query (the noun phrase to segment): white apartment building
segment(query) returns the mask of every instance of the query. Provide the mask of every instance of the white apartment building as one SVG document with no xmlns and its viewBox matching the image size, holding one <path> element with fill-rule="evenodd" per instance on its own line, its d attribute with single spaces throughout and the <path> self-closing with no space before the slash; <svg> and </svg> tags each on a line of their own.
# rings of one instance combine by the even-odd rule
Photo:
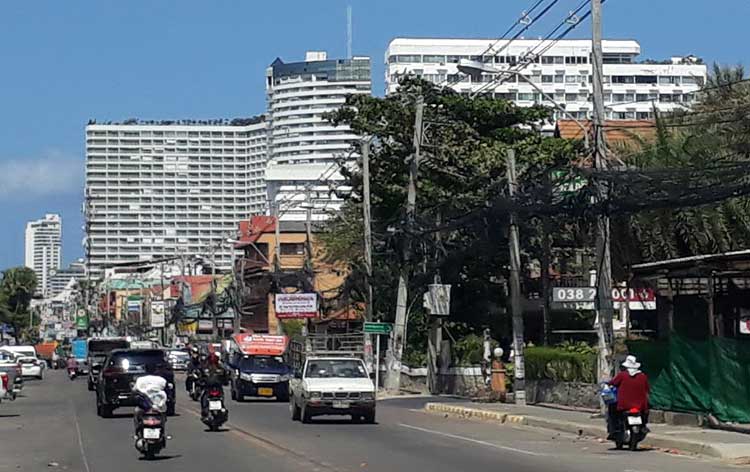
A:
<svg viewBox="0 0 750 472">
<path fill-rule="evenodd" d="M 115 264 L 176 256 L 181 254 L 210 256 L 215 250 L 217 266 L 224 269 L 231 267 L 232 249 L 225 243 L 226 237 L 234 237 L 238 222 L 265 211 L 266 193 L 264 177 L 266 159 L 267 123 L 263 116 L 247 119 L 199 121 L 191 120 L 157 122 L 130 120 L 120 123 L 90 123 L 86 128 L 86 202 L 85 206 L 88 252 L 92 274 L 100 275 L 106 267 Z"/>
<path fill-rule="evenodd" d="M 86 278 L 84 259 L 80 259 L 70 264 L 67 268 L 63 268 L 51 272 L 48 278 L 47 288 L 48 288 L 46 296 L 49 298 L 53 298 L 60 294 L 69 286 L 71 281 L 77 282 Z"/>
<path fill-rule="evenodd" d="M 489 39 L 431 39 L 395 38 L 390 42 L 385 55 L 386 94 L 397 89 L 399 78 L 406 74 L 414 74 L 438 84 L 447 85 L 462 93 L 473 93 L 481 89 L 496 97 L 510 100 L 521 106 L 540 104 L 550 105 L 534 87 L 536 86 L 562 106 L 569 115 L 577 119 L 587 119 L 591 116 L 592 70 L 590 58 L 592 49 L 591 40 L 560 40 L 547 49 L 553 41 L 521 40 Z M 608 119 L 652 119 L 654 104 L 659 111 L 667 112 L 688 106 L 695 98 L 695 92 L 705 84 L 708 68 L 692 56 L 671 58 L 667 61 L 637 61 L 642 49 L 635 40 L 603 40 L 605 111 Z M 481 62 L 501 71 L 515 70 L 524 76 L 510 75 L 501 83 L 493 84 L 498 74 L 486 73 L 474 78 L 459 72 L 458 64 L 461 59 Z"/>
<path fill-rule="evenodd" d="M 34 270 L 37 277 L 37 292 L 43 296 L 47 296 L 50 274 L 61 267 L 61 236 L 62 226 L 61 217 L 56 214 L 47 214 L 41 219 L 27 222 L 25 233 L 25 266 Z"/>
<path fill-rule="evenodd" d="M 304 62 L 285 63 L 278 58 L 267 68 L 266 83 L 268 105 L 267 114 L 270 130 L 268 147 L 269 155 L 266 177 L 271 213 L 277 205 L 281 220 L 305 220 L 308 200 L 313 209 L 313 218 L 317 220 L 324 219 L 327 211 L 338 210 L 342 202 L 332 191 L 342 179 L 336 160 L 348 156 L 358 138 L 346 125 L 334 126 L 323 118 L 324 114 L 340 108 L 349 94 L 371 94 L 371 66 L 369 57 L 354 57 L 350 59 L 328 59 L 326 52 L 307 52 Z"/>
</svg>

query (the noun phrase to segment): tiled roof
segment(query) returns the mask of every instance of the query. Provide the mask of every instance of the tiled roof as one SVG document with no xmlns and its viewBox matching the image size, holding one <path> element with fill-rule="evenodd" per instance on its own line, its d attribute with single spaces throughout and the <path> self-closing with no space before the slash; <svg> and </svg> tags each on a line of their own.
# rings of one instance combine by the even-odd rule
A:
<svg viewBox="0 0 750 472">
<path fill-rule="evenodd" d="M 611 143 L 636 143 L 640 140 L 650 141 L 654 138 L 656 133 L 655 122 L 652 120 L 607 120 L 605 123 L 605 139 Z M 572 120 L 559 120 L 556 125 L 555 136 L 567 139 L 584 139 L 583 131 L 579 124 Z M 591 130 L 592 122 L 588 120 L 579 122 L 588 130 Z"/>
</svg>

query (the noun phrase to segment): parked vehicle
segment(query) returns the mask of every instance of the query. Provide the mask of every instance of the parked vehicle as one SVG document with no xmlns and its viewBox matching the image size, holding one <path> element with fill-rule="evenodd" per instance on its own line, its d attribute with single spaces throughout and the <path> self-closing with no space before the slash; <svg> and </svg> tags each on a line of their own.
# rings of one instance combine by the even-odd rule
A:
<svg viewBox="0 0 750 472">
<path fill-rule="evenodd" d="M 125 338 L 89 338 L 87 342 L 87 362 L 89 371 L 88 382 L 88 391 L 94 391 L 98 382 L 99 375 L 101 368 L 107 357 L 113 349 L 127 349 L 130 345 L 129 341 Z"/>
<path fill-rule="evenodd" d="M 364 352 L 364 338 L 362 334 L 330 335 L 320 335 L 314 334 L 291 343 L 290 354 L 294 375 L 290 383 L 290 411 L 292 420 L 300 420 L 304 423 L 309 423 L 314 416 L 323 415 L 350 415 L 353 422 L 375 423 L 376 411 L 375 386 L 370 377 L 362 357 Z"/>
<path fill-rule="evenodd" d="M 241 334 L 233 337 L 229 358 L 226 363 L 231 375 L 231 398 L 236 401 L 242 401 L 245 396 L 274 397 L 279 401 L 289 401 L 289 382 L 291 369 L 283 358 L 288 346 L 288 340 L 287 336 L 261 335 L 247 335 Z"/>
<path fill-rule="evenodd" d="M 167 414 L 171 416 L 175 414 L 175 400 L 174 377 L 171 367 L 167 361 L 165 351 L 158 349 L 139 350 L 135 349 L 115 349 L 109 354 L 99 374 L 96 387 L 97 397 L 97 414 L 102 417 L 111 417 L 114 410 L 120 407 L 137 405 L 137 399 L 131 388 L 131 383 L 141 376 L 151 373 L 167 380 Z"/>
<path fill-rule="evenodd" d="M 79 338 L 75 339 L 71 342 L 71 355 L 75 358 L 78 365 L 78 372 L 81 374 L 88 374 L 89 369 L 87 359 L 88 348 L 88 344 L 87 339 Z"/>
<path fill-rule="evenodd" d="M 10 393 L 14 396 L 23 389 L 24 383 L 21 366 L 17 359 L 22 356 L 6 351 L 0 350 L 0 372 L 5 373 L 8 377 L 10 388 L 11 386 Z"/>
<path fill-rule="evenodd" d="M 187 371 L 190 359 L 190 355 L 186 350 L 173 349 L 168 351 L 168 359 L 172 367 L 173 371 Z"/>
<path fill-rule="evenodd" d="M 0 403 L 4 399 L 8 398 L 9 392 L 12 392 L 12 385 L 9 381 L 9 377 L 7 373 L 3 372 L 0 372 Z"/>
</svg>

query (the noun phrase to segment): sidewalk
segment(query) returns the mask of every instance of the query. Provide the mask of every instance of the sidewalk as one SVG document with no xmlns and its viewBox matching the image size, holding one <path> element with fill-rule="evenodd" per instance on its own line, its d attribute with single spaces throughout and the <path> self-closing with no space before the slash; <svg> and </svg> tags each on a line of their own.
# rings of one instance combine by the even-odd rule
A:
<svg viewBox="0 0 750 472">
<path fill-rule="evenodd" d="M 560 410 L 537 406 L 518 406 L 511 404 L 493 403 L 457 402 L 455 403 L 427 403 L 424 408 L 429 412 L 442 413 L 504 424 L 509 423 L 553 430 L 568 433 L 602 438 L 606 438 L 606 427 L 604 419 L 590 418 L 591 414 L 577 411 Z M 649 424 L 651 431 L 642 445 L 646 446 L 708 456 L 724 460 L 735 461 L 742 458 L 750 458 L 750 435 L 725 431 L 682 426 L 676 426 L 661 424 Z"/>
</svg>

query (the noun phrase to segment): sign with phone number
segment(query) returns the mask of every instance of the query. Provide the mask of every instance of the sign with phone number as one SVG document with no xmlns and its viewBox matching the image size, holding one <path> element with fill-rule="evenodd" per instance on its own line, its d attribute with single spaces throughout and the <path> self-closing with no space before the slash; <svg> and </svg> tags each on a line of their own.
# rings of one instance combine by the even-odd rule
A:
<svg viewBox="0 0 750 472">
<path fill-rule="evenodd" d="M 596 299 L 596 288 L 592 287 L 554 287 L 552 290 L 552 302 L 558 304 L 562 305 L 567 308 L 578 309 L 594 309 L 594 303 Z M 612 288 L 612 298 L 615 309 L 619 309 L 621 304 L 627 301 L 629 310 L 656 310 L 656 295 L 653 289 L 649 288 Z"/>
</svg>

